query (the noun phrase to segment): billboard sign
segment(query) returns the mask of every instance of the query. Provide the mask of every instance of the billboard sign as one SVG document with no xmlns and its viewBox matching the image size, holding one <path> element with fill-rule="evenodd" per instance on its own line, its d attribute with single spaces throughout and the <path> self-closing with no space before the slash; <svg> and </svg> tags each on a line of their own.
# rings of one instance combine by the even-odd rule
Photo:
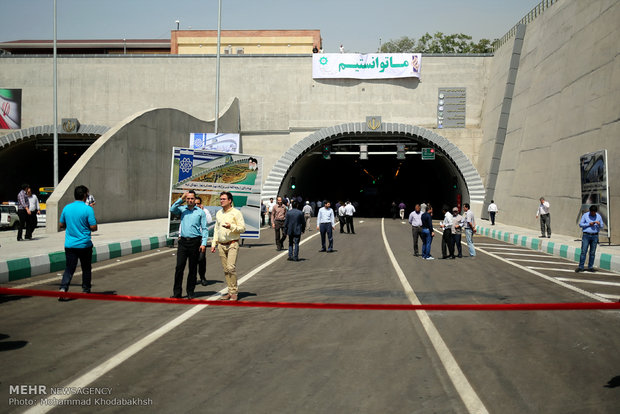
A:
<svg viewBox="0 0 620 414">
<path fill-rule="evenodd" d="M 201 197 L 203 204 L 209 211 L 213 219 L 208 225 L 209 231 L 209 238 L 213 236 L 216 214 L 221 208 L 219 201 L 220 192 L 228 191 L 233 194 L 233 206 L 239 210 L 243 215 L 247 231 L 240 236 L 243 238 L 258 239 L 260 235 L 260 214 L 262 179 L 262 157 L 245 154 L 233 154 L 221 152 L 174 147 L 172 151 L 172 162 L 169 207 L 188 190 L 194 190 L 197 196 Z M 174 215 L 168 210 L 168 237 L 174 238 L 179 236 L 180 217 Z"/>
<path fill-rule="evenodd" d="M 590 206 L 594 204 L 598 206 L 598 211 L 602 218 L 605 226 L 600 232 L 600 236 L 610 237 L 610 207 L 608 177 L 607 173 L 609 169 L 607 154 L 607 149 L 585 154 L 580 157 L 581 191 L 581 202 L 582 200 L 578 221 L 584 213 L 588 211 Z"/>
<path fill-rule="evenodd" d="M 315 53 L 313 56 L 313 79 L 329 78 L 378 79 L 409 78 L 408 77 L 420 78 L 421 60 L 421 54 L 417 53 L 364 54 L 342 53 L 331 53 L 323 54 Z"/>
</svg>

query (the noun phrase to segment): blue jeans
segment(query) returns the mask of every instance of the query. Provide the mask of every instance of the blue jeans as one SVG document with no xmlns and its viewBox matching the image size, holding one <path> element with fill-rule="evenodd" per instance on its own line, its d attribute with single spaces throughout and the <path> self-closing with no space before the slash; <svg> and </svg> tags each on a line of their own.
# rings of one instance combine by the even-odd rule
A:
<svg viewBox="0 0 620 414">
<path fill-rule="evenodd" d="M 299 245 L 301 235 L 289 235 L 289 241 L 288 254 L 289 258 L 292 258 L 298 261 Z"/>
<path fill-rule="evenodd" d="M 469 255 L 472 257 L 476 257 L 476 254 L 473 241 L 473 230 L 469 228 L 466 228 L 465 231 L 466 239 L 469 251 Z"/>
<path fill-rule="evenodd" d="M 422 228 L 422 242 L 423 240 L 422 249 L 422 256 L 423 258 L 427 258 L 431 256 L 430 252 L 431 252 L 432 237 L 431 234 L 430 229 L 426 228 Z"/>
<path fill-rule="evenodd" d="M 585 261 L 588 247 L 590 251 L 589 254 L 589 258 L 588 269 L 593 269 L 595 260 L 595 255 L 599 237 L 598 234 L 584 233 L 582 235 L 582 242 L 580 259 L 579 264 L 579 269 L 584 269 Z"/>
<path fill-rule="evenodd" d="M 82 290 L 85 292 L 90 292 L 91 287 L 92 265 L 92 253 L 93 247 L 92 246 L 85 248 L 65 248 L 66 266 L 61 283 L 61 288 L 67 292 L 77 265 L 79 259 L 82 271 Z"/>
</svg>

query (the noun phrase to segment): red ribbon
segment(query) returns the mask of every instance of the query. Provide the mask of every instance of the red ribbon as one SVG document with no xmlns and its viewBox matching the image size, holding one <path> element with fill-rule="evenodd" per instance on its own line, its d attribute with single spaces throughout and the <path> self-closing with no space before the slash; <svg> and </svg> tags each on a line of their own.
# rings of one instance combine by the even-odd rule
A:
<svg viewBox="0 0 620 414">
<path fill-rule="evenodd" d="M 548 310 L 601 310 L 620 309 L 620 302 L 549 303 L 497 304 L 434 304 L 418 305 L 396 304 L 372 304 L 280 302 L 242 301 L 227 301 L 192 299 L 181 299 L 107 294 L 85 293 L 77 293 L 53 291 L 26 289 L 4 288 L 0 287 L 0 294 L 5 295 L 59 297 L 74 299 L 81 299 L 132 302 L 157 303 L 192 305 L 227 306 L 248 307 L 279 308 L 322 309 L 362 310 L 401 310 L 410 311 L 415 310 L 438 311 L 525 311 Z"/>
</svg>

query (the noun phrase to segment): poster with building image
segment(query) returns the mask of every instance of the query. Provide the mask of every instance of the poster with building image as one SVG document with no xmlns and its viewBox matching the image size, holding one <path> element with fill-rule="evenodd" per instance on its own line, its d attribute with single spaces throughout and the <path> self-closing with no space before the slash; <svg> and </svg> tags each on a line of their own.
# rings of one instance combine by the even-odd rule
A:
<svg viewBox="0 0 620 414">
<path fill-rule="evenodd" d="M 607 154 L 607 150 L 601 150 L 582 155 L 580 159 L 581 191 L 581 206 L 579 218 L 587 211 L 591 205 L 596 205 L 605 225 L 604 229 L 600 231 L 600 236 L 609 238 L 611 233 L 610 228 L 611 227 L 609 214 L 610 208 L 608 177 L 607 172 L 609 168 Z"/>
<path fill-rule="evenodd" d="M 197 196 L 201 197 L 203 204 L 209 211 L 213 219 L 208 225 L 210 238 L 212 238 L 216 214 L 221 208 L 219 201 L 219 196 L 222 191 L 230 191 L 233 196 L 233 206 L 239 210 L 243 215 L 247 231 L 241 235 L 242 238 L 257 239 L 260 235 L 260 211 L 262 180 L 262 157 L 245 154 L 235 154 L 213 151 L 174 147 L 172 151 L 172 162 L 169 207 L 188 190 L 194 190 Z M 174 238 L 179 236 L 180 217 L 174 215 L 168 210 L 168 237 Z"/>
</svg>

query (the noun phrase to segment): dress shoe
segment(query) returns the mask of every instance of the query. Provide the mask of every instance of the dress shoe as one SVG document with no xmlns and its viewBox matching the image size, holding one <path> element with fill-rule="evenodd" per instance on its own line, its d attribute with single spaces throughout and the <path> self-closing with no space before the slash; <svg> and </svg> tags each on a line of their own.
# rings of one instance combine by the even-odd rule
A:
<svg viewBox="0 0 620 414">
<path fill-rule="evenodd" d="M 585 269 L 579 267 L 575 269 L 576 274 L 577 273 L 585 271 L 583 270 Z"/>
<path fill-rule="evenodd" d="M 332 253 L 333 251 L 333 249 L 328 249 L 327 252 Z"/>
<path fill-rule="evenodd" d="M 323 248 L 318 251 L 320 252 L 326 252 L 326 250 L 327 249 Z"/>
<path fill-rule="evenodd" d="M 174 295 L 170 296 L 170 298 L 177 299 L 181 299 L 181 295 Z"/>
<path fill-rule="evenodd" d="M 295 260 L 291 257 L 288 257 L 287 259 L 288 261 L 292 261 Z"/>
<path fill-rule="evenodd" d="M 196 297 L 194 292 L 190 293 L 188 291 L 187 298 L 188 299 L 195 299 Z"/>
<path fill-rule="evenodd" d="M 201 279 L 200 283 L 201 283 L 202 286 L 207 286 L 208 284 L 207 280 L 205 279 Z"/>
</svg>

